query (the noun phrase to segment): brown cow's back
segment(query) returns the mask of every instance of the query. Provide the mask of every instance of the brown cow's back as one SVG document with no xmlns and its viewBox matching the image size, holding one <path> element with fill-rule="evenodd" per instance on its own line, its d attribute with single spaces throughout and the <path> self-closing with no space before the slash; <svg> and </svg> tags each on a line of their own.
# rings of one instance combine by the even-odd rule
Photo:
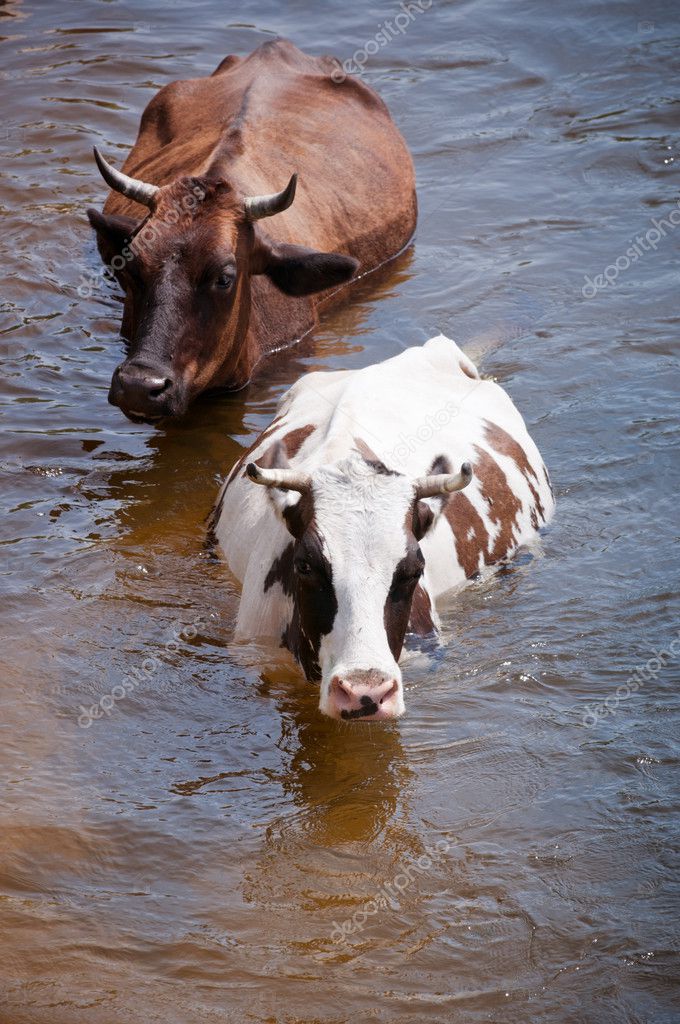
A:
<svg viewBox="0 0 680 1024">
<path fill-rule="evenodd" d="M 363 274 L 403 248 L 413 233 L 416 219 L 415 181 L 410 155 L 385 106 L 375 92 L 356 78 L 332 79 L 338 63 L 331 58 L 307 56 L 286 40 L 277 40 L 263 45 L 246 58 L 226 57 L 210 77 L 169 83 L 152 99 L 144 112 L 137 141 L 123 167 L 126 173 L 163 186 L 182 176 L 222 175 L 244 194 L 270 193 L 282 188 L 294 170 L 300 174 L 294 206 L 267 223 L 267 232 L 274 240 L 300 243 L 317 249 L 347 253 L 359 259 Z M 139 217 L 138 205 L 113 192 L 108 199 L 104 211 Z"/>
</svg>

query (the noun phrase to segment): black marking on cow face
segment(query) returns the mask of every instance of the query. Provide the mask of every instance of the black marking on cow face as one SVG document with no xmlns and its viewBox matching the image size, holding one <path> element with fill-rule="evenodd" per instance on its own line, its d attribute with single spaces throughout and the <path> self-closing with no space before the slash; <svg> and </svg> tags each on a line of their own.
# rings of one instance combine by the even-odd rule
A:
<svg viewBox="0 0 680 1024">
<path fill-rule="evenodd" d="M 277 581 L 281 586 L 284 593 L 289 596 L 293 593 L 292 581 L 293 579 L 293 568 L 294 546 L 292 540 L 286 547 L 278 558 L 274 561 L 265 578 L 264 585 L 264 590 L 265 594 Z"/>
<path fill-rule="evenodd" d="M 332 631 L 338 608 L 333 582 L 331 565 L 324 553 L 320 537 L 313 522 L 295 544 L 292 563 L 292 590 L 294 602 L 293 618 L 286 632 L 286 644 L 302 666 L 308 679 L 317 681 L 322 677 L 318 659 L 321 638 Z"/>
<path fill-rule="evenodd" d="M 341 710 L 341 718 L 347 720 L 371 716 L 376 714 L 378 710 L 378 706 L 367 694 L 360 698 L 361 707 L 353 710 Z"/>
<path fill-rule="evenodd" d="M 311 493 L 305 493 L 295 502 L 283 508 L 282 514 L 287 527 L 294 538 L 274 561 L 265 578 L 263 588 L 265 593 L 277 582 L 285 594 L 293 599 L 292 617 L 282 636 L 282 645 L 289 649 L 301 666 L 310 681 L 317 681 L 322 677 L 318 659 L 321 639 L 332 630 L 337 612 L 337 601 L 333 585 L 331 566 L 323 551 L 323 546 L 314 521 L 314 505 Z"/>
<path fill-rule="evenodd" d="M 436 516 L 431 503 L 439 504 L 442 508 L 450 498 L 447 494 L 426 500 L 415 500 L 406 519 L 407 553 L 396 567 L 384 609 L 384 620 L 389 646 L 396 661 L 400 656 L 407 627 L 420 636 L 425 636 L 435 630 L 429 593 L 418 583 L 424 570 L 425 560 L 418 543 L 433 525 Z M 452 473 L 451 463 L 446 456 L 440 455 L 433 461 L 428 474 Z"/>
<path fill-rule="evenodd" d="M 366 459 L 367 464 L 379 475 L 390 476 L 397 476 L 402 475 L 395 471 L 390 469 L 380 460 L 370 460 Z"/>
<path fill-rule="evenodd" d="M 300 540 L 311 526 L 314 518 L 314 509 L 313 498 L 310 492 L 301 495 L 298 501 L 284 507 L 282 512 L 283 518 L 288 530 L 296 540 Z"/>
<path fill-rule="evenodd" d="M 408 538 L 406 555 L 402 558 L 395 568 L 390 588 L 384 605 L 384 622 L 388 643 L 395 661 L 399 659 L 409 621 L 414 593 L 424 570 L 425 561 L 421 549 L 412 533 Z"/>
</svg>

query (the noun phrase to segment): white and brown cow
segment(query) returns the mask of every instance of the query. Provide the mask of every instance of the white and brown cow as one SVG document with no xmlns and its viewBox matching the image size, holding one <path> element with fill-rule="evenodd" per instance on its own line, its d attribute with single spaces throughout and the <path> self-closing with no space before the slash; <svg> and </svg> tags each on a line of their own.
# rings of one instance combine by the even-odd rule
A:
<svg viewBox="0 0 680 1024">
<path fill-rule="evenodd" d="M 231 471 L 214 512 L 211 529 L 242 589 L 236 632 L 241 637 L 272 637 L 290 649 L 310 680 L 321 680 L 320 710 L 334 718 L 368 720 L 395 718 L 405 711 L 399 660 L 407 629 L 422 636 L 437 628 L 436 601 L 441 594 L 477 575 L 482 568 L 505 560 L 521 545 L 529 542 L 552 515 L 554 504 L 550 480 L 538 450 L 508 395 L 496 383 L 481 380 L 475 367 L 454 342 L 442 335 L 386 361 L 357 371 L 315 372 L 300 379 L 282 399 L 275 420 Z"/>
</svg>

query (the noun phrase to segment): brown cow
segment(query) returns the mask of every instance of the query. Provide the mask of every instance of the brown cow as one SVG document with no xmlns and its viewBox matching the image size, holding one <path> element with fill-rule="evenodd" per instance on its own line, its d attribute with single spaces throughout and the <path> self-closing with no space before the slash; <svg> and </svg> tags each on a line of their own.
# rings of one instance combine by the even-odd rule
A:
<svg viewBox="0 0 680 1024">
<path fill-rule="evenodd" d="M 413 168 L 409 153 L 382 100 L 363 81 L 337 75 L 338 61 L 305 55 L 287 40 L 268 42 L 245 58 L 227 56 L 210 77 L 170 83 L 153 98 L 143 114 L 138 138 L 121 172 L 110 166 L 95 149 L 98 166 L 111 189 L 103 211 L 87 210 L 103 260 L 114 271 L 125 292 L 122 334 L 130 343 L 127 359 L 115 370 L 108 399 L 134 421 L 151 421 L 184 413 L 193 398 L 208 388 L 243 388 L 261 357 L 292 344 L 317 323 L 319 305 L 335 296 L 360 265 L 364 274 L 397 254 L 413 235 L 417 214 Z M 296 171 L 301 175 L 296 195 Z"/>
</svg>

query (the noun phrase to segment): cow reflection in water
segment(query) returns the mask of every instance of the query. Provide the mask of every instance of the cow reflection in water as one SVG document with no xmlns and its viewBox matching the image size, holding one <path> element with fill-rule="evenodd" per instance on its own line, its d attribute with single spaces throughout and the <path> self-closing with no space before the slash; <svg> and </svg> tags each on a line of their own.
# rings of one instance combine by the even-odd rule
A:
<svg viewBox="0 0 680 1024">
<path fill-rule="evenodd" d="M 265 672 L 259 695 L 275 700 L 282 728 L 277 747 L 283 754 L 284 767 L 278 779 L 288 799 L 289 810 L 263 830 L 263 842 L 252 862 L 244 864 L 243 898 L 267 912 L 280 914 L 281 904 L 286 907 L 290 933 L 286 940 L 307 938 L 319 928 L 308 919 L 317 913 L 327 920 L 329 936 L 340 905 L 353 908 L 376 894 L 376 848 L 389 879 L 404 859 L 420 856 L 424 851 L 422 840 L 403 825 L 413 817 L 412 798 L 413 771 L 397 729 L 374 728 L 369 731 L 339 726 L 328 718 L 319 716 L 314 691 L 291 687 L 291 671 Z"/>
</svg>

